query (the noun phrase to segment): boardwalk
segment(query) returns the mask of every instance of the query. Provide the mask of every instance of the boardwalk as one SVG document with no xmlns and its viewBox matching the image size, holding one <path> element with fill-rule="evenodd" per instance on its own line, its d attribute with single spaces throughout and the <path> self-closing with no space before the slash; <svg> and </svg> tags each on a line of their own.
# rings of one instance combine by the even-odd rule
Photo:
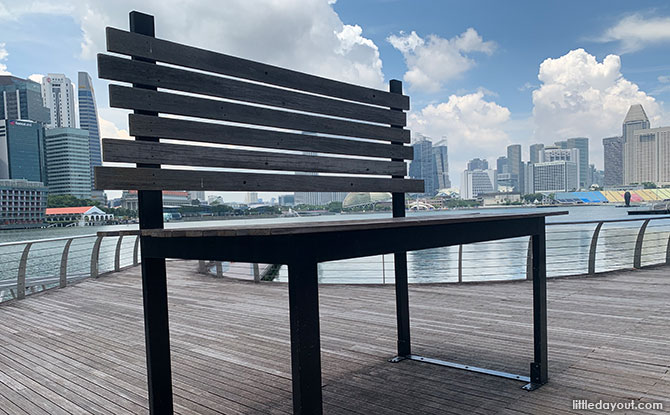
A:
<svg viewBox="0 0 670 415">
<path fill-rule="evenodd" d="M 536 392 L 524 392 L 520 382 L 414 362 L 387 363 L 395 348 L 394 290 L 392 286 L 323 286 L 320 292 L 325 413 L 406 414 L 571 413 L 572 399 L 661 402 L 670 410 L 670 271 L 667 267 L 611 274 L 603 277 L 553 280 L 548 283 L 550 383 Z M 0 306 L 0 414 L 118 414 L 147 412 L 139 269 L 135 268 Z M 223 280 L 196 274 L 196 262 L 170 262 L 168 267 L 176 412 L 183 414 L 291 413 L 291 403 L 287 290 L 284 285 Z M 418 354 L 525 374 L 532 356 L 531 287 L 527 282 L 497 284 L 412 286 L 410 290 L 414 351 Z"/>
</svg>

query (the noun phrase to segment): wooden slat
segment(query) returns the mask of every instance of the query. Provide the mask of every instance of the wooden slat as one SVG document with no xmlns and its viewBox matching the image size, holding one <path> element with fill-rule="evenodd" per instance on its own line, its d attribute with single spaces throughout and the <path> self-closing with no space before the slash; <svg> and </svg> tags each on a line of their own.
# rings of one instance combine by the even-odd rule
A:
<svg viewBox="0 0 670 415">
<path fill-rule="evenodd" d="M 276 110 L 247 105 L 183 95 L 115 85 L 109 85 L 110 105 L 112 107 L 172 114 L 264 126 L 319 133 L 404 143 L 410 143 L 410 130 L 398 129 L 337 119 L 314 116 L 299 113 Z"/>
<path fill-rule="evenodd" d="M 156 137 L 201 142 L 249 146 L 255 147 L 324 153 L 386 158 L 392 158 L 409 160 L 413 159 L 413 149 L 408 146 L 326 137 L 282 132 L 194 121 L 130 114 L 129 119 L 130 134 L 134 136 Z"/>
<path fill-rule="evenodd" d="M 115 167 L 97 166 L 95 170 L 95 181 L 96 189 L 105 190 L 181 190 L 186 189 L 216 191 L 293 191 L 316 192 L 322 191 L 343 192 L 403 192 L 422 193 L 424 189 L 423 181 L 414 179 L 320 176 L 303 175 L 242 173 L 215 171 L 185 170 Z"/>
<path fill-rule="evenodd" d="M 311 155 L 301 155 L 262 151 L 254 151 L 205 146 L 200 146 L 113 139 L 103 139 L 103 151 L 104 161 L 111 162 L 137 163 L 229 168 L 314 172 L 384 175 L 406 175 L 406 164 L 402 162 L 328 157 L 323 157 Z"/>
<path fill-rule="evenodd" d="M 172 64 L 280 86 L 338 98 L 405 110 L 409 110 L 409 97 L 320 77 L 210 51 L 107 27 L 106 31 L 107 51 L 134 56 Z"/>
<path fill-rule="evenodd" d="M 254 103 L 313 113 L 385 124 L 406 126 L 406 114 L 403 112 L 297 92 L 196 72 L 100 54 L 98 58 L 98 74 L 99 78 L 145 85 Z"/>
</svg>

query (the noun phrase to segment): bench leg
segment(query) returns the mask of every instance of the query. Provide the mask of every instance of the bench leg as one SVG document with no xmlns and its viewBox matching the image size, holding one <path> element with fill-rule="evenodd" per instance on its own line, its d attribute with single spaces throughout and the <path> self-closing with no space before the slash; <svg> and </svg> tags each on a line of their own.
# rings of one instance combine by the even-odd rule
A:
<svg viewBox="0 0 670 415">
<path fill-rule="evenodd" d="M 398 336 L 397 344 L 398 356 L 390 361 L 396 362 L 408 357 L 411 355 L 410 329 L 408 286 L 407 255 L 406 252 L 394 253 L 395 282 L 396 296 L 397 328 Z"/>
<path fill-rule="evenodd" d="M 531 390 L 535 389 L 548 382 L 548 369 L 547 364 L 548 360 L 547 347 L 547 309 L 546 286 L 546 242 L 544 218 L 540 218 L 540 230 L 538 234 L 532 236 L 533 293 L 533 316 L 534 338 L 534 360 L 530 366 L 530 375 L 531 381 L 525 388 Z"/>
<path fill-rule="evenodd" d="M 173 404 L 171 368 L 169 334 L 166 271 L 165 259 L 159 258 L 141 258 L 143 292 L 145 337 L 150 414 L 173 414 Z"/>
<path fill-rule="evenodd" d="M 313 414 L 317 415 L 322 413 L 322 395 L 320 351 L 319 317 L 318 294 L 318 271 L 316 262 L 301 262 L 289 264 L 288 269 L 289 274 L 288 279 L 290 319 L 291 347 L 292 378 L 294 414 Z"/>
</svg>

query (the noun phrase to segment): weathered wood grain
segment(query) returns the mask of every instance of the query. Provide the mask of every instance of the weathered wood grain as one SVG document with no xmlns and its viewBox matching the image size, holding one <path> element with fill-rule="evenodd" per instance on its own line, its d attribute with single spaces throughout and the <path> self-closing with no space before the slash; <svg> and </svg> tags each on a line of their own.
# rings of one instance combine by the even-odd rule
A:
<svg viewBox="0 0 670 415">
<path fill-rule="evenodd" d="M 179 119 L 129 114 L 129 120 L 130 134 L 134 136 L 144 136 L 184 140 L 189 141 L 236 145 L 265 148 L 333 154 L 402 159 L 409 160 L 413 159 L 413 147 L 367 141 L 299 134 L 252 128 Z"/>
<path fill-rule="evenodd" d="M 162 88 L 217 97 L 319 114 L 384 124 L 406 126 L 406 114 L 403 112 L 314 95 L 216 76 L 191 71 L 100 54 L 98 58 L 98 76 L 103 79 L 146 85 Z"/>
<path fill-rule="evenodd" d="M 95 184 L 97 189 L 170 190 L 181 190 L 185 189 L 219 191 L 295 191 L 316 192 L 326 190 L 336 192 L 423 192 L 423 180 L 408 179 L 364 177 L 320 176 L 285 174 L 269 174 L 216 171 L 161 169 L 132 168 L 97 166 L 95 170 Z"/>
<path fill-rule="evenodd" d="M 409 97 L 379 90 L 346 83 L 312 75 L 193 47 L 108 27 L 106 31 L 107 50 L 111 52 L 140 57 L 176 65 L 265 83 L 308 92 L 376 105 L 409 110 Z"/>
<path fill-rule="evenodd" d="M 145 142 L 140 141 L 113 139 L 102 139 L 104 161 L 113 162 L 159 164 L 190 166 L 246 169 L 253 170 L 277 170 L 281 171 L 337 173 L 379 175 L 396 175 L 405 176 L 408 168 L 404 162 L 312 156 L 262 151 L 251 151 L 217 147 Z"/>
<path fill-rule="evenodd" d="M 328 414 L 509 414 L 572 414 L 572 400 L 660 402 L 670 406 L 670 352 L 667 347 L 670 285 L 667 267 L 548 281 L 550 382 L 532 393 L 521 390 L 519 382 L 413 362 L 387 363 L 395 350 L 394 286 L 321 285 L 319 302 L 321 311 L 324 412 Z M 7 414 L 138 414 L 147 413 L 146 380 L 139 267 L 0 305 L 0 408 Z M 256 284 L 198 275 L 195 262 L 170 261 L 168 266 L 175 407 L 176 414 L 290 414 L 291 398 L 288 305 L 286 285 L 279 283 Z M 410 286 L 414 349 L 419 354 L 513 372 L 525 372 L 532 352 L 531 283 L 524 281 L 494 284 L 440 284 Z"/>
<path fill-rule="evenodd" d="M 321 133 L 326 134 L 404 143 L 410 143 L 410 131 L 405 129 L 399 129 L 338 119 L 315 116 L 301 113 L 275 110 L 266 108 L 172 93 L 147 90 L 116 85 L 109 85 L 110 106 L 120 108 L 171 114 L 232 122 L 302 131 L 310 133 Z"/>
</svg>

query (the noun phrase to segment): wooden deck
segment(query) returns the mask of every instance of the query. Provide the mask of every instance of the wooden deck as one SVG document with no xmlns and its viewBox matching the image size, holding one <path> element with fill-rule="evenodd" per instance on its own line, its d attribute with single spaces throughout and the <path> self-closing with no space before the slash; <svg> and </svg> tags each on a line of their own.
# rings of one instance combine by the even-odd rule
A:
<svg viewBox="0 0 670 415">
<path fill-rule="evenodd" d="M 395 300 L 393 286 L 322 286 L 320 290 L 324 408 L 326 413 L 366 414 L 407 413 L 415 414 L 572 413 L 572 400 L 663 402 L 667 412 L 670 408 L 670 268 L 666 267 L 592 277 L 548 281 L 550 383 L 535 392 L 522 391 L 521 382 L 409 361 L 393 364 L 385 360 L 395 354 Z M 147 412 L 142 315 L 139 267 L 0 306 L 0 414 L 118 414 Z M 173 367 L 176 412 L 184 414 L 290 413 L 292 407 L 290 373 L 287 288 L 282 284 L 245 282 L 216 279 L 196 274 L 197 262 L 172 262 L 168 265 Z M 527 375 L 532 354 L 531 285 L 526 282 L 492 284 L 411 286 L 410 291 L 413 351 L 417 354 Z"/>
</svg>

